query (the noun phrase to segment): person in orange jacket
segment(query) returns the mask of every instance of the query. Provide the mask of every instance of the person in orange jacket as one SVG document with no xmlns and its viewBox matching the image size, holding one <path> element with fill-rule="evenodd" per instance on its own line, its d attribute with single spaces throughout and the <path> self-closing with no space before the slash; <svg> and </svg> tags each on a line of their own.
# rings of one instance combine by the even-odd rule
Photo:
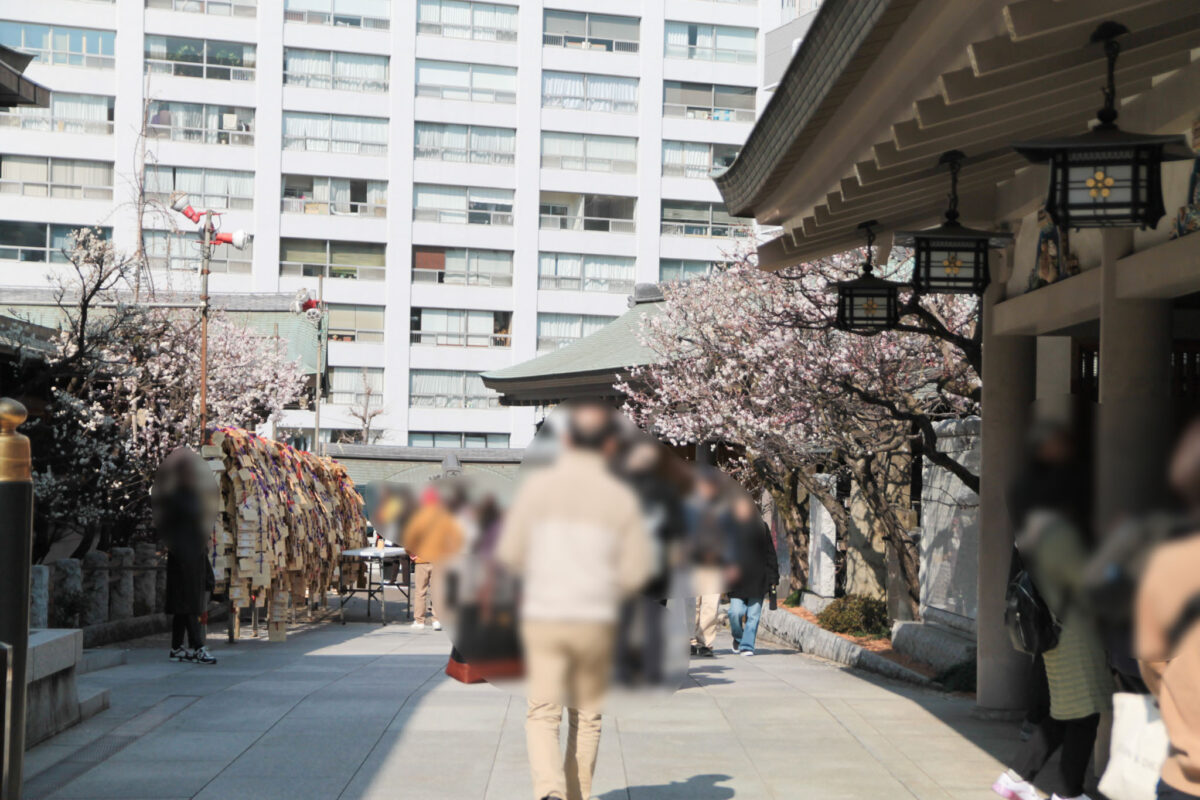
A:
<svg viewBox="0 0 1200 800">
<path fill-rule="evenodd" d="M 412 627 L 419 629 L 425 628 L 427 612 L 434 630 L 441 630 L 442 626 L 436 615 L 431 595 L 435 577 L 435 565 L 458 553 L 464 540 L 462 530 L 452 510 L 446 506 L 437 487 L 430 485 L 422 492 L 420 508 L 413 514 L 404 530 L 403 545 L 413 562 L 412 588 L 414 613 Z"/>
</svg>

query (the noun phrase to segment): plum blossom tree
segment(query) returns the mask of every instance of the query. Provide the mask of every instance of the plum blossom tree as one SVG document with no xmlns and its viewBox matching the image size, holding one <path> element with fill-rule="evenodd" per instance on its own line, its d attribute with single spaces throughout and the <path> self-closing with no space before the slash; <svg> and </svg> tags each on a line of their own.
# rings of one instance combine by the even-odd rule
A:
<svg viewBox="0 0 1200 800">
<path fill-rule="evenodd" d="M 723 441 L 739 449 L 741 477 L 767 487 L 792 536 L 802 572 L 806 570 L 807 539 L 797 502 L 798 489 L 821 501 L 842 529 L 851 524 L 850 513 L 820 473 L 840 473 L 852 479 L 870 512 L 870 522 L 897 558 L 908 589 L 907 602 L 915 616 L 919 600 L 918 559 L 905 509 L 913 437 L 922 441 L 924 454 L 975 487 L 979 478 L 937 447 L 935 421 L 977 411 L 979 381 L 968 350 L 974 340 L 971 303 L 960 299 L 905 299 L 910 308 L 903 329 L 868 338 L 835 329 L 828 283 L 855 274 L 854 258 L 843 256 L 774 273 L 762 272 L 746 257 L 707 278 L 665 287 L 664 312 L 643 322 L 643 340 L 660 356 L 655 364 L 634 371 L 622 388 L 628 398 L 627 410 L 643 425 L 676 442 Z"/>
</svg>

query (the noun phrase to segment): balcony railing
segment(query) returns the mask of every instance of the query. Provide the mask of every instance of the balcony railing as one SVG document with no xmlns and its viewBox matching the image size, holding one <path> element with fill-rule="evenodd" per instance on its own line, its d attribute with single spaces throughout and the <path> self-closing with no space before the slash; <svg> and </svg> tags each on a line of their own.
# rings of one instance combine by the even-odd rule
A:
<svg viewBox="0 0 1200 800">
<path fill-rule="evenodd" d="M 632 219 L 628 219 L 542 214 L 540 218 L 540 229 L 547 230 L 593 231 L 632 234 L 636 232 L 636 222 Z"/>
<path fill-rule="evenodd" d="M 410 341 L 412 345 L 464 347 L 508 348 L 511 342 L 511 335 L 499 333 L 435 332 L 411 331 Z"/>
<path fill-rule="evenodd" d="M 283 134 L 283 150 L 300 150 L 314 152 L 328 152 L 374 156 L 385 156 L 387 152 L 387 143 L 353 141 L 296 135 Z"/>
<path fill-rule="evenodd" d="M 414 268 L 412 272 L 413 283 L 426 284 L 470 285 L 497 287 L 510 287 L 512 283 L 512 273 L 502 274 L 446 269 L 439 270 Z"/>
<path fill-rule="evenodd" d="M 617 173 L 622 174 L 634 174 L 637 170 L 636 161 L 617 159 L 552 155 L 542 155 L 541 164 L 543 168 Z"/>
<path fill-rule="evenodd" d="M 83 199 L 112 200 L 113 186 L 95 186 L 38 181 L 0 180 L 0 194 L 8 194 L 69 199 Z"/>
<path fill-rule="evenodd" d="M 385 279 L 385 268 L 381 266 L 365 266 L 281 261 L 280 266 L 280 275 L 287 277 L 318 277 L 323 275 L 330 278 L 354 279 L 380 281 Z"/>
<path fill-rule="evenodd" d="M 147 256 L 147 265 L 154 270 L 166 270 L 188 272 L 199 274 L 202 264 L 202 259 L 197 256 L 174 255 L 169 257 L 165 256 Z M 252 270 L 252 261 L 248 260 L 227 259 L 211 259 L 209 265 L 210 272 L 218 274 L 250 274 Z"/>
<path fill-rule="evenodd" d="M 635 284 L 634 280 L 555 275 L 539 275 L 539 289 L 544 290 L 577 291 L 590 291 L 608 293 L 629 293 L 633 291 Z"/>
<path fill-rule="evenodd" d="M 253 210 L 253 198 L 223 194 L 209 194 L 189 193 L 189 202 L 193 203 L 196 207 L 229 210 Z M 157 192 L 147 192 L 147 198 L 154 201 L 169 204 L 171 198 L 169 193 Z"/>
<path fill-rule="evenodd" d="M 386 217 L 387 204 L 376 204 L 364 202 L 342 201 L 319 201 L 306 198 L 284 197 L 281 201 L 281 211 L 285 213 L 328 215 L 339 215 L 369 217 Z"/>
<path fill-rule="evenodd" d="M 295 22 L 309 24 L 329 25 L 341 27 L 354 27 L 373 30 L 384 31 L 390 29 L 390 22 L 388 18 L 383 18 L 316 11 L 298 10 L 284 10 L 284 16 L 285 22 Z"/>
<path fill-rule="evenodd" d="M 512 211 L 467 210 L 447 209 L 414 208 L 413 215 L 414 221 L 460 224 L 510 226 L 514 223 Z"/>
<path fill-rule="evenodd" d="M 24 262 L 47 262 L 53 257 L 61 257 L 60 248 L 52 247 L 43 247 L 23 246 L 0 244 L 0 260 L 12 260 Z"/>
<path fill-rule="evenodd" d="M 416 88 L 417 97 L 457 100 L 467 100 L 475 102 L 483 102 L 503 104 L 516 104 L 516 91 L 472 87 L 419 84 Z"/>
<path fill-rule="evenodd" d="M 255 81 L 255 69 L 251 67 L 234 66 L 169 60 L 165 59 L 145 58 L 145 69 L 148 74 L 164 74 L 182 77 L 193 77 L 217 80 L 248 81 Z"/>
<path fill-rule="evenodd" d="M 36 60 L 44 64 L 53 65 L 79 66 L 98 69 L 113 69 L 115 65 L 115 56 L 25 47 L 19 47 L 19 51 L 28 54 L 33 55 Z"/>
<path fill-rule="evenodd" d="M 705 61 L 721 63 L 755 64 L 757 60 L 757 55 L 755 51 L 738 50 L 725 48 L 703 47 L 692 45 L 679 45 L 667 44 L 665 48 L 665 55 L 669 58 Z"/>
<path fill-rule="evenodd" d="M 637 101 L 624 101 L 605 98 L 590 98 L 586 97 L 543 94 L 543 100 L 542 104 L 544 108 L 561 108 L 571 110 L 580 110 L 595 111 L 607 113 L 636 113 L 638 108 Z"/>
<path fill-rule="evenodd" d="M 366 93 L 382 93 L 388 91 L 388 82 L 386 78 L 381 79 L 357 78 L 324 74 L 297 73 L 288 72 L 284 74 L 284 84 L 288 86 L 295 86 L 307 88 Z"/>
<path fill-rule="evenodd" d="M 383 406 L 383 399 L 382 392 L 373 391 L 369 394 L 364 391 L 334 391 L 329 392 L 329 402 L 334 405 L 342 405 L 362 407 L 364 403 L 369 403 L 368 408 L 378 408 Z"/>
<path fill-rule="evenodd" d="M 478 150 L 418 144 L 414 148 L 414 158 L 425 160 L 437 160 L 460 163 L 499 165 L 511 165 L 515 163 L 515 153 L 509 152 Z"/>
<path fill-rule="evenodd" d="M 255 17 L 257 10 L 257 0 L 146 0 L 146 8 L 202 13 L 224 16 Z"/>
<path fill-rule="evenodd" d="M 751 122 L 755 121 L 755 112 L 751 109 L 739 109 L 695 106 L 682 104 L 664 103 L 663 112 L 665 117 L 721 121 Z"/>
<path fill-rule="evenodd" d="M 443 37 L 505 42 L 517 42 L 517 30 L 502 29 L 483 26 L 476 26 L 456 25 L 447 23 L 417 22 L 417 35 L 423 35 Z"/>
<path fill-rule="evenodd" d="M 254 133 L 249 131 L 239 131 L 171 125 L 156 125 L 152 124 L 147 126 L 147 137 L 158 139 L 167 139 L 172 141 L 241 146 L 252 146 L 254 142 Z"/>
<path fill-rule="evenodd" d="M 754 232 L 752 225 L 744 224 L 714 223 L 675 221 L 662 220 L 662 236 L 679 236 L 713 238 L 743 237 L 752 236 Z"/>
<path fill-rule="evenodd" d="M 459 408 L 466 409 L 501 408 L 499 396 L 492 394 L 478 395 L 453 393 L 410 393 L 410 406 L 425 408 Z"/>
<path fill-rule="evenodd" d="M 555 350 L 579 340 L 582 336 L 561 336 L 557 337 L 551 336 L 538 336 L 536 346 L 538 352 L 544 351 Z"/>
<path fill-rule="evenodd" d="M 543 33 L 543 40 L 544 46 L 603 51 L 635 54 L 639 52 L 639 41 L 598 38 L 591 38 L 549 33 Z"/>
<path fill-rule="evenodd" d="M 113 122 L 104 120 L 93 120 L 0 112 L 0 126 L 36 131 L 75 133 L 102 135 L 113 135 Z"/>
</svg>

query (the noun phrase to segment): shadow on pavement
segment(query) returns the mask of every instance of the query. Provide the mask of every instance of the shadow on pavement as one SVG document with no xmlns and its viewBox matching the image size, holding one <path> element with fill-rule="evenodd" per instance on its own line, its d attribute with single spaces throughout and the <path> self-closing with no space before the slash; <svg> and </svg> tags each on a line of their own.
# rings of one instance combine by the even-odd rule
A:
<svg viewBox="0 0 1200 800">
<path fill-rule="evenodd" d="M 717 774 L 695 775 L 685 782 L 674 781 L 668 784 L 631 786 L 626 789 L 619 789 L 597 796 L 597 800 L 728 800 L 735 797 L 733 788 L 716 785 L 732 779 L 727 775 Z"/>
</svg>

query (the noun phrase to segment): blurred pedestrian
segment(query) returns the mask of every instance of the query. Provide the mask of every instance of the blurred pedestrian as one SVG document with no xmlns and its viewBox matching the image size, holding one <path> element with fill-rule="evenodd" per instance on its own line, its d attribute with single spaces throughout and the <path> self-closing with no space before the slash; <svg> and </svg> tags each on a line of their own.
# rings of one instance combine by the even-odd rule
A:
<svg viewBox="0 0 1200 800">
<path fill-rule="evenodd" d="M 612 667 L 619 602 L 641 588 L 653 570 L 653 544 L 643 520 L 636 495 L 610 473 L 606 462 L 616 451 L 614 409 L 598 403 L 585 403 L 570 407 L 564 449 L 554 465 L 531 474 L 522 484 L 509 511 L 496 552 L 499 562 L 523 577 L 521 636 L 525 655 L 528 698 L 526 734 L 535 800 L 585 800 L 589 797 L 601 730 L 601 709 Z M 563 707 L 567 707 L 569 728 L 564 761 L 559 738 Z"/>
<path fill-rule="evenodd" d="M 728 591 L 730 600 L 729 619 L 733 642 L 733 651 L 744 656 L 754 656 L 757 629 L 761 615 L 763 598 L 774 589 L 779 580 L 777 555 L 770 531 L 753 499 L 744 490 L 738 489 L 732 502 L 732 516 L 737 538 L 738 574 Z"/>
<path fill-rule="evenodd" d="M 1182 800 L 1200 797 L 1200 623 L 1200 534 L 1200 421 L 1186 429 L 1170 465 L 1171 485 L 1187 504 L 1191 523 L 1188 532 L 1158 546 L 1151 556 L 1142 577 L 1136 603 L 1136 651 L 1144 681 L 1157 699 L 1171 746 L 1162 770 L 1158 793 L 1159 800 Z"/>
<path fill-rule="evenodd" d="M 412 584 L 413 628 L 424 629 L 427 615 L 434 630 L 441 630 L 442 626 L 437 617 L 433 602 L 437 564 L 458 553 L 462 547 L 463 535 L 455 515 L 443 502 L 438 488 L 430 484 L 421 494 L 421 506 L 411 517 L 405 529 L 403 545 L 413 563 Z"/>
<path fill-rule="evenodd" d="M 690 617 L 693 623 L 691 654 L 702 657 L 712 657 L 717 630 L 720 599 L 732 571 L 736 571 L 732 522 L 723 496 L 719 473 L 711 467 L 699 467 L 696 472 L 692 493 L 685 506 L 688 531 L 688 550 L 693 582 Z"/>
</svg>

